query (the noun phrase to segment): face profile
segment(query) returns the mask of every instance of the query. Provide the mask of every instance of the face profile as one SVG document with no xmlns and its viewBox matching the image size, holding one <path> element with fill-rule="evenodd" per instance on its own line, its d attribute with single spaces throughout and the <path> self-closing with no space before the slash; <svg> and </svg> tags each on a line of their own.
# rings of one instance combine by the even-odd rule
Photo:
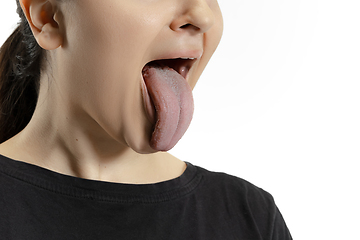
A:
<svg viewBox="0 0 360 240">
<path fill-rule="evenodd" d="M 36 106 L 29 122 L 24 129 L 3 144 L 4 152 L 16 158 L 67 174 L 99 179 L 87 172 L 97 172 L 99 164 L 104 172 L 105 165 L 96 163 L 113 163 L 117 169 L 125 162 L 131 162 L 130 167 L 136 161 L 150 163 L 149 159 L 165 161 L 169 159 L 179 161 L 168 153 L 182 137 L 191 123 L 194 107 L 192 90 L 219 43 L 222 35 L 223 27 L 222 15 L 217 0 L 206 0 L 188 1 L 172 0 L 141 1 L 109 0 L 103 2 L 83 0 L 71 1 L 44 1 L 20 0 L 18 6 L 23 11 L 22 21 L 29 24 L 25 29 L 29 29 L 34 38 L 27 41 L 37 41 L 30 46 L 39 47 L 35 50 L 42 54 L 39 58 L 39 77 L 34 79 L 34 87 L 38 93 Z M 185 164 L 181 162 L 172 176 L 179 175 L 184 169 Z M 90 161 L 91 171 L 82 171 L 85 162 L 86 167 Z M 14 146 L 23 146 L 23 151 L 16 151 Z M 58 159 L 50 162 L 46 159 Z M 114 177 L 104 177 L 109 180 Z M 71 166 L 75 161 L 76 167 Z"/>
<path fill-rule="evenodd" d="M 171 108 L 175 105 L 180 109 L 181 102 L 189 102 L 190 95 L 189 91 L 185 94 L 187 99 L 168 101 L 169 96 L 175 98 L 175 93 L 163 93 L 163 102 L 159 100 L 154 103 L 154 95 L 162 94 L 165 88 L 166 81 L 159 81 L 150 94 L 142 73 L 145 67 L 155 70 L 154 64 L 162 65 L 175 70 L 175 75 L 182 76 L 179 81 L 193 88 L 219 42 L 222 34 L 222 19 L 219 7 L 215 0 L 190 2 L 185 5 L 183 1 L 101 1 L 78 1 L 60 3 L 60 9 L 67 10 L 58 15 L 58 23 L 63 41 L 62 46 L 56 58 L 57 66 L 53 68 L 54 74 L 58 74 L 61 80 L 56 80 L 57 89 L 62 90 L 61 104 L 72 105 L 71 115 L 88 117 L 115 139 L 139 152 L 153 152 L 159 150 L 169 150 L 169 144 L 173 147 L 185 131 L 177 132 L 179 117 L 173 116 L 180 113 L 167 114 L 159 109 Z M 157 142 L 164 141 L 163 146 L 156 149 L 149 147 L 149 137 L 156 121 L 160 122 L 157 129 L 166 128 L 170 135 L 177 133 L 173 140 L 159 140 L 165 133 L 156 130 Z M 191 105 L 187 108 L 182 106 L 185 115 L 191 115 Z M 187 128 L 190 116 L 186 116 L 187 120 L 179 128 Z M 160 73 L 166 71 L 157 71 L 157 78 L 162 78 Z M 180 115 L 180 120 L 186 117 Z M 182 91 L 189 88 L 185 86 Z M 186 78 L 186 84 L 182 78 Z"/>
<path fill-rule="evenodd" d="M 192 91 L 222 38 L 223 26 L 222 15 L 217 0 L 16 0 L 21 22 L 1 48 L 0 55 L 0 183 L 1 204 L 0 232 L 5 239 L 172 239 L 255 239 L 292 239 L 271 195 L 242 179 L 222 173 L 212 172 L 176 158 L 168 153 L 184 135 L 192 120 L 194 105 Z"/>
</svg>

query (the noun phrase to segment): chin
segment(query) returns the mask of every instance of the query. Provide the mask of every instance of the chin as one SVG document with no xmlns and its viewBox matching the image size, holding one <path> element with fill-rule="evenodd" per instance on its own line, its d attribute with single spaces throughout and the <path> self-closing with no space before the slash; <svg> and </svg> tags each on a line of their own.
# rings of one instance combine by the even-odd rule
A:
<svg viewBox="0 0 360 240">
<path fill-rule="evenodd" d="M 160 151 L 153 149 L 150 145 L 150 136 L 143 136 L 142 138 L 138 137 L 139 138 L 131 138 L 125 139 L 126 143 L 127 146 L 135 152 L 139 154 L 152 154 Z"/>
<path fill-rule="evenodd" d="M 133 151 L 139 154 L 153 154 L 159 152 L 161 151 L 155 150 L 149 146 L 145 147 L 147 146 L 137 147 L 129 146 Z"/>
</svg>

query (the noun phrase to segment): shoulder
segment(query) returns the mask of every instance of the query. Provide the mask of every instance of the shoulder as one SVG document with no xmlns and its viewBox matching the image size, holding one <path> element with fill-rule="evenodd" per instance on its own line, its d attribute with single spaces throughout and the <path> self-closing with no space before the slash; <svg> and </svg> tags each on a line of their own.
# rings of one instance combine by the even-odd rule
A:
<svg viewBox="0 0 360 240">
<path fill-rule="evenodd" d="M 239 177 L 233 176 L 225 173 L 209 171 L 197 166 L 198 174 L 203 177 L 199 186 L 199 191 L 204 195 L 207 200 L 212 202 L 211 206 L 215 206 L 223 212 L 227 213 L 232 221 L 237 223 L 236 226 L 243 226 L 243 231 L 249 231 L 249 235 L 255 232 L 264 237 L 264 239 L 292 239 L 285 222 L 280 212 L 275 203 L 274 199 L 270 193 Z M 205 198 L 202 195 L 198 198 Z"/>
<path fill-rule="evenodd" d="M 277 207 L 271 194 L 249 182 L 239 177 L 233 176 L 225 173 L 208 171 L 202 168 L 197 167 L 200 175 L 202 176 L 202 180 L 199 189 L 202 195 L 198 198 L 204 198 L 211 199 L 212 205 L 216 204 L 217 208 L 219 208 L 229 212 L 232 218 L 236 219 L 240 222 L 253 222 L 260 231 L 268 232 L 271 225 L 275 218 L 277 213 Z"/>
<path fill-rule="evenodd" d="M 243 199 L 251 200 L 251 203 L 261 202 L 262 204 L 267 203 L 267 205 L 274 205 L 274 200 L 271 194 L 259 187 L 246 180 L 239 177 L 227 174 L 228 173 L 210 171 L 200 167 L 196 167 L 199 173 L 202 177 L 203 187 L 205 187 L 210 191 L 216 191 L 224 195 L 233 199 L 238 199 L 245 200 Z"/>
</svg>

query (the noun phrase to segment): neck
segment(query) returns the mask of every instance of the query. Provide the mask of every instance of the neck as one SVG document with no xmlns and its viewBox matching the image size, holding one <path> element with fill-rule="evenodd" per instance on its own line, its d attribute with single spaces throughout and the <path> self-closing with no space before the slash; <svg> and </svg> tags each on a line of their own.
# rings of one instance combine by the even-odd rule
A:
<svg viewBox="0 0 360 240">
<path fill-rule="evenodd" d="M 165 153 L 141 154 L 137 153 L 123 143 L 123 142 L 113 138 L 90 117 L 67 103 L 58 98 L 54 97 L 50 99 L 46 93 L 40 92 L 38 104 L 32 119 L 26 128 L 16 136 L 5 143 L 0 148 L 0 152 L 12 158 L 24 161 L 30 163 L 64 174 L 88 179 L 114 182 L 131 183 L 148 183 L 164 181 L 174 178 L 182 174 L 185 168 L 185 164 L 170 155 Z M 51 92 L 51 88 L 41 88 L 47 89 Z"/>
</svg>

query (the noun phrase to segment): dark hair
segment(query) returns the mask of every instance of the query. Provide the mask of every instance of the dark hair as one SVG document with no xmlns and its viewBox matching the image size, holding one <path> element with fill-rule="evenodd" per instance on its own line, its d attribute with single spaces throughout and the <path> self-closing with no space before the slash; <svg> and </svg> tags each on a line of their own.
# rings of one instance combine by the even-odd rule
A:
<svg viewBox="0 0 360 240">
<path fill-rule="evenodd" d="M 4 142 L 18 133 L 28 124 L 32 116 L 36 106 L 38 96 L 40 81 L 41 62 L 45 51 L 37 43 L 34 37 L 24 14 L 21 8 L 18 0 L 17 0 L 17 12 L 21 19 L 17 27 L 0 49 L 0 143 Z"/>
</svg>

